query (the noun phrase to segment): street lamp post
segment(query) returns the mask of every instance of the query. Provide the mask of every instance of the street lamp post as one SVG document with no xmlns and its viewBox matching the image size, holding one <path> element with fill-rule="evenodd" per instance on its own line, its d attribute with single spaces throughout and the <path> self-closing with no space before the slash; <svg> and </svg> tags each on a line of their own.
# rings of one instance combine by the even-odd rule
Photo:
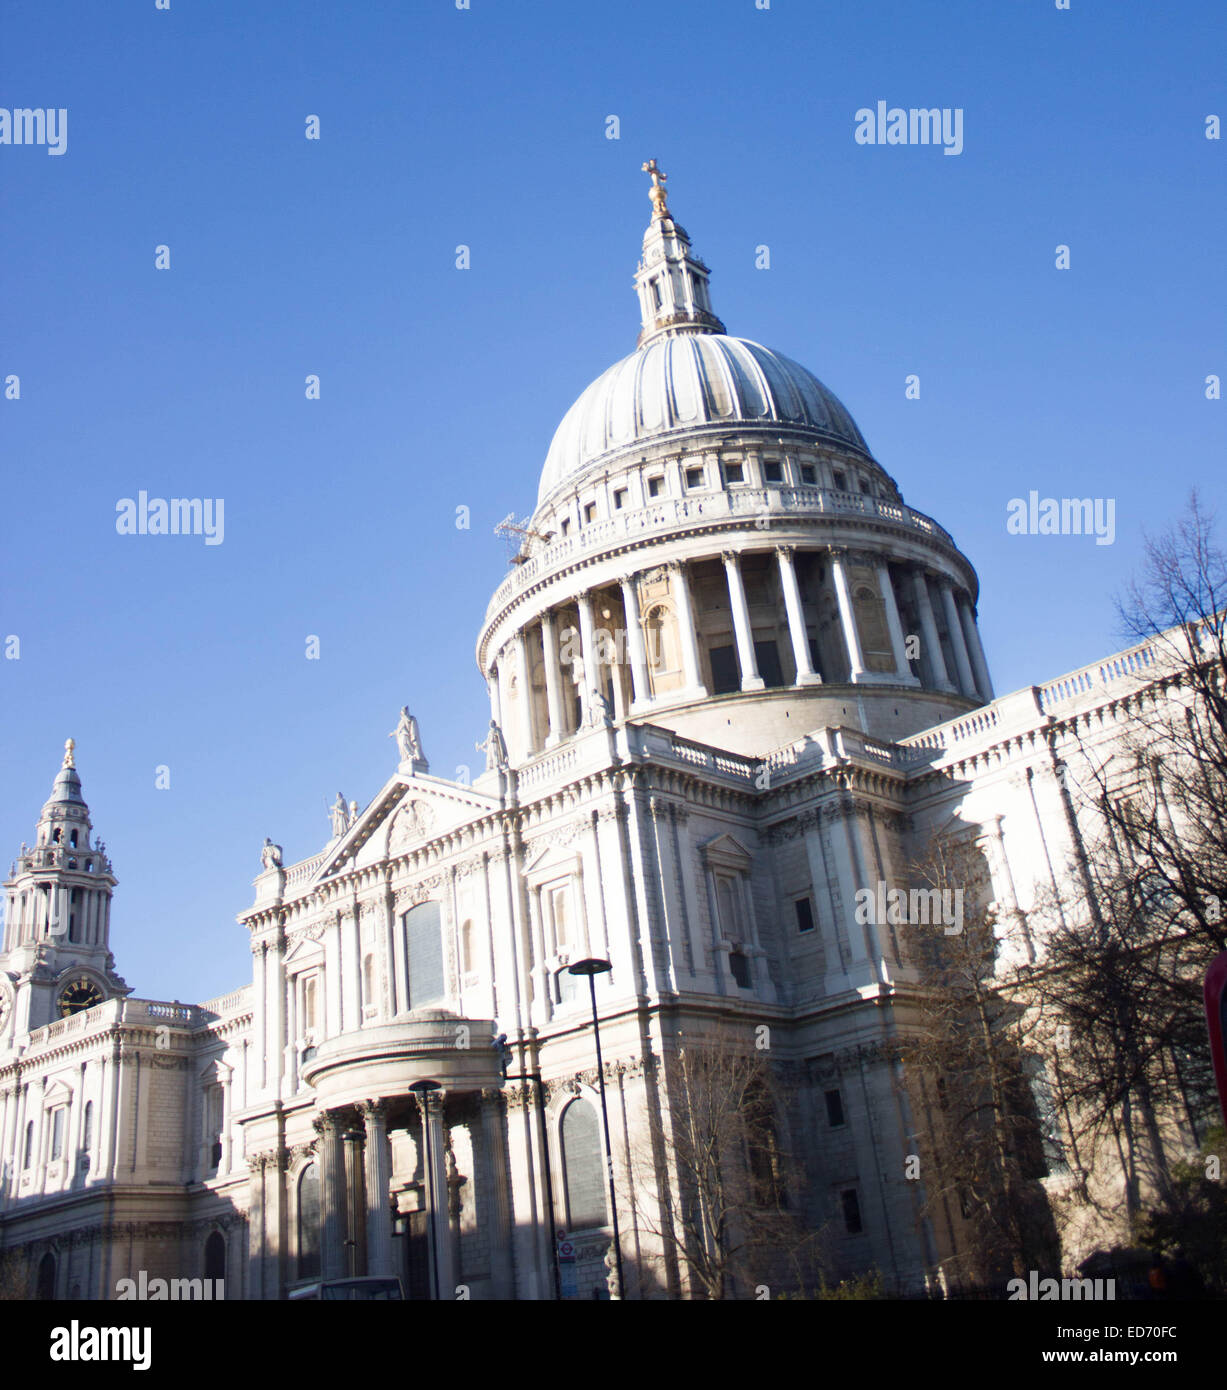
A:
<svg viewBox="0 0 1227 1390">
<path fill-rule="evenodd" d="M 606 1165 L 619 1299 L 625 1296 L 625 1288 L 613 1169 L 611 1141 L 599 1033 L 599 1022 L 595 991 L 595 976 L 612 971 L 612 965 L 608 960 L 589 958 L 568 966 L 569 974 L 588 977 L 589 981 L 597 1065 L 597 1073 L 602 1115 Z"/>
</svg>

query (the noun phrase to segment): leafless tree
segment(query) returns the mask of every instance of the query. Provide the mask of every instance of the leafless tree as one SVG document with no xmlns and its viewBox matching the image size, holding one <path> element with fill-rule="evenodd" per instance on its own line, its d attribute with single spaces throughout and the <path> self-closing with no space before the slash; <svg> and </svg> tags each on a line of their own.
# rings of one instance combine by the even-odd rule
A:
<svg viewBox="0 0 1227 1390">
<path fill-rule="evenodd" d="M 754 1297 L 756 1289 L 794 1285 L 802 1278 L 806 1253 L 815 1243 L 815 1233 L 805 1229 L 801 1196 L 801 1168 L 793 1159 L 787 1142 L 789 1091 L 766 1053 L 707 1043 L 684 1044 L 666 1063 L 668 1105 L 649 1118 L 649 1132 L 633 1161 L 641 1176 L 654 1173 L 653 1154 L 663 1150 L 669 1158 L 670 1182 L 660 1209 L 641 1212 L 641 1219 L 687 1275 L 691 1289 L 701 1298 Z"/>
<path fill-rule="evenodd" d="M 991 903 L 984 856 L 968 836 L 949 832 L 934 836 L 911 864 L 912 876 L 926 890 L 961 895 L 961 930 L 951 933 L 945 923 L 909 922 L 906 935 L 921 978 L 901 1026 L 899 1049 L 903 1078 L 917 1121 L 917 1138 L 927 1217 L 945 1231 L 956 1253 L 944 1265 L 955 1286 L 983 1286 L 1013 1274 L 1054 1267 L 1059 1261 L 1056 1234 L 1039 1179 L 1046 1173 L 1042 1122 L 1032 1094 L 1035 1019 L 1003 989 L 998 960 L 1020 926 Z"/>
</svg>

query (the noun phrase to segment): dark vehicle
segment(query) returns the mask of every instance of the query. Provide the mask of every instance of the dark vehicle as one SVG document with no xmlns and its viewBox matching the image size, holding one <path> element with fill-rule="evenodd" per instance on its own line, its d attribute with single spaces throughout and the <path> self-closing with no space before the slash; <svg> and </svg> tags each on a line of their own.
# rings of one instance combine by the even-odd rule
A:
<svg viewBox="0 0 1227 1390">
<path fill-rule="evenodd" d="M 288 1295 L 290 1300 L 358 1301 L 404 1301 L 404 1292 L 399 1278 L 380 1276 L 360 1276 L 317 1281 L 290 1291 Z"/>
</svg>

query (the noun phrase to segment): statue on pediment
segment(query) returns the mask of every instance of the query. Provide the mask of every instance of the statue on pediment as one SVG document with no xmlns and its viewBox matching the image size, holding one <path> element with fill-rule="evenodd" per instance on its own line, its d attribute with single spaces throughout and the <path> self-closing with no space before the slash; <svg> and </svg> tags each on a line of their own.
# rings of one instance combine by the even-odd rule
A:
<svg viewBox="0 0 1227 1390">
<path fill-rule="evenodd" d="M 425 770 L 428 766 L 421 742 L 418 723 L 406 705 L 402 708 L 397 727 L 388 735 L 396 739 L 401 763 L 408 763 Z"/>
<path fill-rule="evenodd" d="M 486 740 L 476 743 L 476 750 L 486 752 L 486 772 L 505 771 L 509 764 L 508 753 L 504 737 L 497 722 L 492 717 L 490 721 L 489 730 Z"/>
</svg>

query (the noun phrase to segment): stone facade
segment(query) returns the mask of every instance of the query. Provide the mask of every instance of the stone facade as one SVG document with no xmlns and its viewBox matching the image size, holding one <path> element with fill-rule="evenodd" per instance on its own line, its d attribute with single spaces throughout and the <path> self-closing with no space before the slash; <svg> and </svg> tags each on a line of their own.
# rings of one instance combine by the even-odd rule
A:
<svg viewBox="0 0 1227 1390">
<path fill-rule="evenodd" d="M 250 939 L 251 981 L 226 997 L 194 1005 L 133 999 L 108 954 L 112 865 L 93 835 L 70 748 L 35 833 L 10 875 L 0 980 L 0 1236 L 33 1288 L 48 1296 L 113 1297 L 121 1278 L 225 1279 L 225 1297 L 278 1299 L 323 1277 L 398 1274 L 412 1297 L 536 1298 L 605 1296 L 611 1240 L 588 983 L 568 967 L 592 957 L 612 964 L 595 982 L 627 1297 L 688 1296 L 694 1288 L 652 1221 L 679 1181 L 666 1151 L 646 1173 L 635 1157 L 670 1100 L 684 1040 L 703 1036 L 748 1049 L 767 1027 L 774 1059 L 796 1080 L 796 1102 L 781 1120 L 803 1162 L 806 1218 L 827 1230 L 832 1273 L 878 1268 L 899 1291 L 933 1285 L 959 1239 L 922 1216 L 923 1188 L 903 1175 L 913 1128 L 890 1049 L 917 978 L 897 929 L 855 920 L 857 890 L 907 886 L 907 861 L 931 831 L 958 823 L 985 853 L 993 900 L 1018 916 L 1077 859 L 1080 814 L 1057 771 L 1091 723 L 1106 741 L 1156 678 L 1146 648 L 995 700 L 976 622 L 977 576 L 945 529 L 907 505 L 840 403 L 801 366 L 726 333 L 711 309 L 707 270 L 659 197 L 636 280 L 644 319 L 638 351 L 593 384 L 560 425 L 517 563 L 489 604 L 476 649 L 492 712 L 485 773 L 466 786 L 432 776 L 407 710 L 399 732 L 402 760 L 364 810 L 340 808 L 334 836 L 318 854 L 288 865 L 270 844 L 241 924 Z M 559 1231 L 575 1253 L 560 1270 L 554 1259 Z"/>
</svg>

